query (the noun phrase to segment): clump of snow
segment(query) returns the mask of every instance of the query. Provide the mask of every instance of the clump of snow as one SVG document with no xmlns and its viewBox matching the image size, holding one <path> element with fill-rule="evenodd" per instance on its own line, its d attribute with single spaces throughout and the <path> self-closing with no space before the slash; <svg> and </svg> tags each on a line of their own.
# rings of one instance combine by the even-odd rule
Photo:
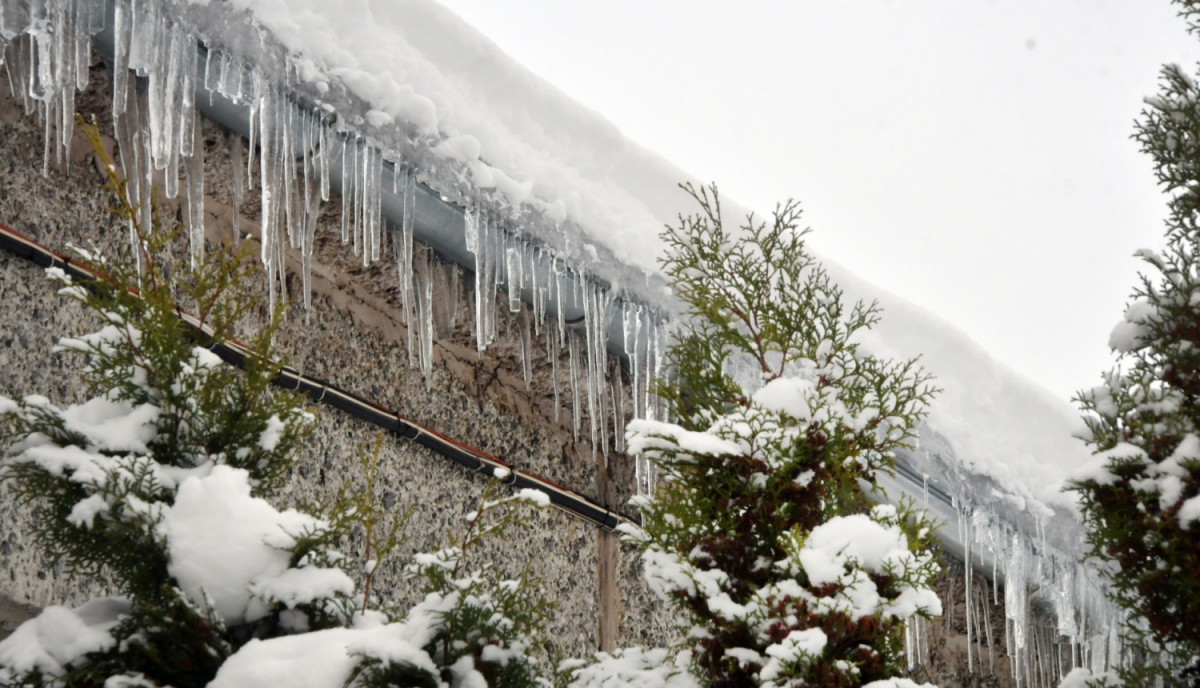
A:
<svg viewBox="0 0 1200 688">
<path fill-rule="evenodd" d="M 1200 496 L 1195 496 L 1183 502 L 1178 511 L 1178 519 L 1183 530 L 1190 530 L 1193 522 L 1200 520 Z"/>
<path fill-rule="evenodd" d="M 899 677 L 896 677 L 887 679 L 875 681 L 864 685 L 863 688 L 936 688 L 933 684 L 927 683 L 918 684 L 910 679 Z"/>
<path fill-rule="evenodd" d="M 612 653 L 597 652 L 593 663 L 585 664 L 577 660 L 569 660 L 558 667 L 560 671 L 570 671 L 573 676 L 567 688 L 699 688 L 699 683 L 689 670 L 690 654 L 685 651 L 670 658 L 667 650 L 660 648 L 644 650 L 640 647 L 636 646 L 617 650 Z"/>
<path fill-rule="evenodd" d="M 550 496 L 543 491 L 529 488 L 523 488 L 517 494 L 518 499 L 522 500 L 541 508 L 545 508 L 550 506 Z"/>
<path fill-rule="evenodd" d="M 362 623 L 350 628 L 336 628 L 263 640 L 252 640 L 241 648 L 222 665 L 209 688 L 259 688 L 263 686 L 287 686 L 291 688 L 342 688 L 357 665 L 366 657 L 416 668 L 436 677 L 440 672 L 434 661 L 422 648 L 432 640 L 436 622 L 432 614 L 416 612 L 404 623 Z"/>
<path fill-rule="evenodd" d="M 1144 450 L 1134 445 L 1127 443 L 1119 443 L 1110 449 L 1095 453 L 1080 467 L 1071 472 L 1068 477 L 1072 481 L 1080 482 L 1088 480 L 1093 480 L 1102 485 L 1112 485 L 1116 480 L 1116 476 L 1109 470 L 1113 460 L 1136 461 L 1147 461 L 1147 456 Z"/>
<path fill-rule="evenodd" d="M 4 682 L 36 669 L 50 676 L 61 675 L 74 663 L 88 653 L 109 650 L 116 643 L 109 632 L 131 608 L 130 601 L 123 598 L 107 597 L 94 599 L 75 609 L 58 606 L 47 607 L 36 617 L 22 624 L 11 635 L 0 642 L 0 682 Z"/>
<path fill-rule="evenodd" d="M 310 566 L 303 568 L 292 568 L 284 571 L 278 575 L 264 579 L 257 579 L 248 587 L 252 594 L 269 603 L 282 603 L 290 609 L 299 604 L 305 604 L 342 595 L 348 596 L 354 594 L 355 584 L 342 569 L 335 569 Z"/>
<path fill-rule="evenodd" d="M 835 605 L 848 609 L 854 618 L 880 613 L 907 619 L 922 609 L 934 616 L 941 615 L 941 602 L 934 591 L 926 587 L 902 586 L 899 596 L 889 601 L 883 600 L 877 587 L 865 573 L 889 574 L 902 579 L 906 572 L 915 570 L 927 561 L 929 554 L 919 555 L 910 551 L 907 538 L 898 525 L 895 507 L 888 505 L 876 506 L 871 515 L 861 514 L 835 517 L 813 529 L 797 555 L 811 584 L 816 588 L 837 582 L 841 589 L 834 601 Z"/>
<path fill-rule="evenodd" d="M 771 381 L 753 394 L 754 401 L 767 410 L 784 413 L 798 420 L 808 420 L 812 413 L 812 398 L 818 395 L 816 381 L 802 377 L 781 377 Z"/>
<path fill-rule="evenodd" d="M 115 452 L 136 452 L 143 453 L 147 451 L 146 443 L 150 442 L 158 432 L 155 423 L 159 414 L 159 408 L 151 403 L 135 406 L 126 401 L 115 401 L 102 397 L 96 397 L 82 404 L 69 407 L 62 412 L 67 430 L 84 435 L 97 449 Z"/>
<path fill-rule="evenodd" d="M 1123 320 L 1118 323 L 1111 332 L 1108 344 L 1111 349 L 1121 353 L 1129 353 L 1149 345 L 1150 325 L 1158 314 L 1157 308 L 1145 299 L 1139 299 L 1130 304 L 1126 309 Z"/>
<path fill-rule="evenodd" d="M 1114 672 L 1105 672 L 1094 675 L 1091 670 L 1083 667 L 1076 667 L 1064 676 L 1057 688 L 1114 688 L 1122 684 Z"/>
<path fill-rule="evenodd" d="M 294 537 L 307 530 L 317 530 L 325 525 L 320 520 L 292 509 L 280 512 L 263 499 L 252 496 L 248 471 L 227 466 L 215 466 L 208 476 L 187 478 L 180 486 L 174 504 L 164 511 L 158 531 L 166 540 L 170 559 L 168 570 L 191 599 L 201 604 L 209 596 L 215 608 L 230 626 L 262 617 L 268 611 L 268 602 L 279 601 L 293 605 L 352 590 L 353 586 L 344 573 L 313 568 L 289 571 L 289 548 L 295 544 Z"/>
<path fill-rule="evenodd" d="M 267 420 L 267 425 L 261 433 L 258 442 L 259 447 L 266 451 L 272 451 L 277 447 L 284 429 L 285 425 L 277 415 L 273 415 Z"/>
<path fill-rule="evenodd" d="M 73 506 L 66 520 L 77 527 L 92 528 L 96 516 L 109 510 L 110 505 L 101 494 L 93 494 Z"/>
<path fill-rule="evenodd" d="M 828 637 L 819 627 L 801 630 L 792 631 L 783 640 L 768 647 L 765 651 L 771 659 L 765 664 L 760 672 L 760 678 L 766 681 L 773 681 L 778 678 L 786 665 L 806 664 L 820 657 L 827 643 Z"/>
<path fill-rule="evenodd" d="M 686 430 L 677 425 L 649 419 L 634 419 L 627 425 L 628 439 L 627 449 L 630 454 L 647 454 L 653 458 L 661 460 L 665 458 L 660 450 L 681 450 L 687 454 L 722 455 L 741 455 L 744 448 L 736 442 L 722 438 L 711 432 L 696 432 Z"/>
<path fill-rule="evenodd" d="M 225 661 L 208 688 L 256 688 L 273 685 L 295 688 L 341 688 L 358 662 L 347 651 L 347 645 L 357 632 L 353 629 L 335 628 L 264 640 L 253 639 Z"/>
</svg>

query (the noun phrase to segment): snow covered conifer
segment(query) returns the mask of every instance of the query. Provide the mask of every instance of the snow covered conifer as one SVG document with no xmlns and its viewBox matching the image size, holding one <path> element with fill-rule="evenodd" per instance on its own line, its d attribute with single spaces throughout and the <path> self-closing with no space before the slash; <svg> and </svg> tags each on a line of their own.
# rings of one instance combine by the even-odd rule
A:
<svg viewBox="0 0 1200 688">
<path fill-rule="evenodd" d="M 902 627 L 908 618 L 940 615 L 940 602 L 929 585 L 937 570 L 929 545 L 929 522 L 909 505 L 876 504 L 859 485 L 892 465 L 894 449 L 914 443 L 916 428 L 935 389 L 915 360 L 889 362 L 865 353 L 853 336 L 880 318 L 876 304 L 845 306 L 841 291 L 805 248 L 799 208 L 793 201 L 776 208 L 771 223 L 749 221 L 737 232 L 723 225 L 717 190 L 687 188 L 702 210 L 664 233 L 669 255 L 661 262 L 687 315 L 668 353 L 673 378 L 660 382 L 657 393 L 668 402 L 673 423 L 644 420 L 630 424 L 630 451 L 643 452 L 660 467 L 665 479 L 653 497 L 640 499 L 643 527 L 627 529 L 626 538 L 641 545 L 647 583 L 686 616 L 693 671 L 701 684 L 719 687 L 904 685 Z"/>
<path fill-rule="evenodd" d="M 1126 640 L 1136 650 L 1119 673 L 1131 685 L 1148 684 L 1153 676 L 1200 686 L 1200 105 L 1200 87 L 1177 65 L 1164 66 L 1159 95 L 1148 99 L 1133 136 L 1153 158 L 1157 180 L 1168 194 L 1167 245 L 1162 254 L 1145 248 L 1136 253 L 1148 266 L 1108 344 L 1118 353 L 1118 365 L 1103 377 L 1103 384 L 1077 395 L 1090 431 L 1089 443 L 1098 451 L 1094 463 L 1076 475 L 1072 488 L 1079 496 L 1090 545 L 1090 555 L 1105 563 L 1099 568 L 1109 576 L 1112 597 L 1133 619 L 1125 630 Z M 1200 32 L 1200 2 L 1178 2 L 1193 34 Z"/>
<path fill-rule="evenodd" d="M 17 498 L 41 512 L 32 525 L 44 552 L 74 575 L 108 579 L 118 597 L 93 600 L 78 609 L 51 606 L 0 644 L 0 683 L 27 685 L 143 685 L 204 686 L 230 654 L 249 639 L 342 623 L 339 602 L 353 591 L 353 582 L 342 570 L 319 565 L 329 553 L 319 546 L 325 522 L 294 510 L 278 511 L 261 498 L 281 486 L 311 417 L 299 396 L 269 387 L 281 365 L 270 346 L 278 319 L 253 336 L 242 372 L 223 363 L 209 348 L 232 339 L 239 322 L 255 305 L 246 294 L 254 263 L 229 249 L 220 249 L 190 270 L 167 271 L 159 261 L 178 232 L 164 227 L 141 227 L 119 176 L 105 156 L 119 208 L 139 237 L 140 254 L 111 261 L 94 252 L 80 251 L 80 262 L 100 277 L 77 283 L 58 268 L 47 271 L 66 297 L 80 301 L 104 323 L 96 333 L 59 340 L 57 351 L 87 357 L 83 375 L 90 400 L 61 408 L 41 395 L 15 400 L 0 397 L 0 424 L 8 453 L 0 470 Z M 196 315 L 208 334 L 188 326 L 177 314 L 180 302 Z M 99 156 L 105 155 L 94 126 L 85 126 Z"/>
</svg>

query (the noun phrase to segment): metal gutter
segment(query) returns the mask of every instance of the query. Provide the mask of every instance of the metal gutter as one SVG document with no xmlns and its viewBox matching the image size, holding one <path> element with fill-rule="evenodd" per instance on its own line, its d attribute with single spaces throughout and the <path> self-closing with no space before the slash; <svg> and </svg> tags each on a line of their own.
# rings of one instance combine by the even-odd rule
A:
<svg viewBox="0 0 1200 688">
<path fill-rule="evenodd" d="M 471 274 L 475 272 L 475 254 L 466 248 L 465 208 L 444 199 L 437 191 L 423 183 L 417 183 L 413 229 L 414 238 L 433 249 L 443 261 L 456 264 Z M 250 132 L 250 107 L 234 101 L 215 91 L 209 92 L 204 85 L 203 63 L 208 49 L 200 44 L 197 70 L 195 106 L 198 112 L 248 140 Z M 584 319 L 584 307 L 577 296 L 582 290 L 582 280 L 589 279 L 595 284 L 608 288 L 612 286 L 598 276 L 587 277 L 573 271 L 563 276 L 565 290 L 573 299 L 563 307 L 564 321 L 573 322 Z M 404 213 L 401 197 L 392 192 L 396 171 L 394 163 L 384 160 L 383 165 L 382 196 L 382 215 L 397 226 L 402 222 Z M 111 63 L 114 51 L 114 0 L 90 0 L 103 5 L 107 17 L 103 30 L 92 37 L 95 50 Z M 622 311 L 619 306 L 610 309 L 609 319 L 605 326 L 607 347 L 612 354 L 627 358 L 622 319 L 615 316 Z M 543 261 L 535 261 L 533 267 L 538 272 L 537 284 L 549 284 L 552 268 Z M 343 185 L 341 163 L 330 163 L 331 187 L 341 192 Z M 334 137 L 335 148 L 331 151 L 331 160 L 342 160 L 346 137 L 339 135 Z M 520 297 L 526 305 L 533 304 L 532 288 L 524 287 Z M 546 306 L 547 315 L 557 315 L 556 303 L 548 302 Z M 618 294 L 616 304 L 622 300 Z"/>
</svg>

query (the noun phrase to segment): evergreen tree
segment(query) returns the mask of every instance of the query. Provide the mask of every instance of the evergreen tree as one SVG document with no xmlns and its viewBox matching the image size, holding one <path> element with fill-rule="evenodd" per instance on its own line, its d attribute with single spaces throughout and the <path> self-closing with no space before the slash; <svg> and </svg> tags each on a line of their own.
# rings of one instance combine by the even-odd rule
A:
<svg viewBox="0 0 1200 688">
<path fill-rule="evenodd" d="M 36 394 L 18 401 L 0 397 L 0 421 L 8 454 L 0 474 L 20 501 L 35 509 L 34 536 L 50 559 L 62 562 L 71 576 L 108 580 L 119 597 L 91 601 L 76 611 L 52 606 L 0 646 L 0 676 L 21 685 L 61 684 L 83 686 L 147 682 L 180 687 L 206 685 L 226 658 L 250 638 L 341 623 L 333 601 L 352 592 L 353 582 L 340 570 L 312 566 L 305 575 L 325 576 L 325 589 L 303 600 L 274 598 L 269 585 L 304 559 L 321 559 L 324 522 L 302 513 L 276 511 L 261 499 L 281 487 L 311 418 L 298 395 L 270 389 L 282 365 L 271 345 L 278 317 L 251 338 L 243 371 L 225 365 L 209 348 L 235 339 L 238 324 L 256 307 L 247 290 L 254 268 L 247 256 L 224 247 L 190 270 L 169 270 L 162 261 L 180 232 L 162 225 L 156 208 L 153 227 L 144 227 L 100 141 L 97 129 L 80 121 L 109 172 L 107 186 L 117 198 L 117 209 L 138 236 L 138 254 L 110 261 L 95 251 L 80 250 L 77 261 L 99 277 L 78 283 L 56 267 L 46 271 L 66 296 L 80 302 L 104 323 L 98 332 L 58 341 L 57 351 L 86 357 L 83 378 L 90 400 L 63 408 Z M 259 593 L 223 588 L 247 571 L 203 571 L 190 558 L 204 550 L 246 557 L 232 565 L 258 566 Z M 191 327 L 178 315 L 181 303 L 197 314 L 200 328 Z M 58 645 L 38 643 L 59 633 Z"/>
<path fill-rule="evenodd" d="M 1118 365 L 1103 377 L 1103 384 L 1077 395 L 1091 433 L 1088 440 L 1098 453 L 1095 463 L 1077 476 L 1071 487 L 1078 494 L 1088 534 L 1091 555 L 1110 581 L 1110 596 L 1131 617 L 1124 634 L 1132 651 L 1118 673 L 1133 686 L 1158 675 L 1170 684 L 1200 685 L 1200 522 L 1200 360 L 1200 108 L 1200 88 L 1181 68 L 1172 64 L 1163 68 L 1159 95 L 1148 99 L 1133 136 L 1153 159 L 1158 182 L 1169 195 L 1165 252 L 1142 249 L 1136 254 L 1147 264 L 1121 322 L 1113 331 L 1109 344 L 1118 354 Z M 1188 0 L 1178 2 L 1192 34 L 1200 33 L 1200 3 Z"/>
<path fill-rule="evenodd" d="M 861 488 L 893 465 L 893 451 L 915 443 L 917 425 L 934 390 L 915 360 L 888 362 L 866 353 L 853 335 L 879 321 L 877 304 L 845 306 L 841 291 L 805 247 L 799 208 L 793 201 L 776 208 L 771 223 L 749 221 L 733 233 L 723 224 L 717 190 L 686 188 L 702 211 L 662 234 L 669 251 L 661 263 L 687 313 L 667 354 L 673 376 L 657 386 L 674 422 L 636 421 L 630 425 L 630 452 L 643 452 L 660 467 L 664 480 L 652 497 L 639 498 L 642 528 L 627 528 L 627 539 L 641 545 L 647 583 L 685 615 L 693 673 L 702 684 L 722 688 L 815 685 L 827 686 L 904 685 L 902 627 L 908 618 L 940 615 L 940 602 L 929 586 L 938 569 L 930 548 L 930 523 L 908 503 L 894 508 Z M 660 657 L 650 669 L 664 673 Z"/>
</svg>

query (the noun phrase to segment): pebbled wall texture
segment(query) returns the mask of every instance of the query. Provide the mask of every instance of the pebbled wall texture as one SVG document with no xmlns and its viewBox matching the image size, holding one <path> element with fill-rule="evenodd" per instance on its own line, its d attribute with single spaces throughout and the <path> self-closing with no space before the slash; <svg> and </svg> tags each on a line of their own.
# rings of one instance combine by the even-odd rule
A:
<svg viewBox="0 0 1200 688">
<path fill-rule="evenodd" d="M 340 242 L 340 199 L 324 205 L 313 262 L 313 309 L 290 305 L 278 345 L 296 369 L 393 409 L 421 424 L 579 492 L 608 507 L 623 511 L 634 481 L 632 459 L 615 453 L 606 458 L 572 430 L 570 371 L 565 351 L 553 367 L 543 337 L 532 336 L 528 314 L 514 315 L 498 306 L 498 340 L 480 357 L 473 341 L 471 275 L 438 263 L 434 364 L 430 381 L 409 364 L 408 335 L 401 313 L 393 263 L 388 259 L 364 269 Z M 583 520 L 549 508 L 505 542 L 491 542 L 478 553 L 514 573 L 530 567 L 556 605 L 546 632 L 548 655 L 587 657 L 597 650 L 632 645 L 659 646 L 680 640 L 669 610 L 645 588 L 637 554 Z M 107 211 L 109 202 L 90 147 L 77 132 L 68 165 L 51 164 L 43 177 L 43 133 L 36 117 L 25 117 L 0 69 L 0 221 L 54 250 L 93 243 L 111 253 L 128 244 L 126 228 Z M 75 302 L 61 297 L 34 265 L 0 250 L 0 396 L 19 397 L 38 392 L 60 405 L 83 401 L 79 358 L 50 353 L 57 338 L 95 330 L 98 323 Z M 415 507 L 400 551 L 379 565 L 372 590 L 398 606 L 417 601 L 419 592 L 398 574 L 413 552 L 433 550 L 464 525 L 464 516 L 476 506 L 486 481 L 411 441 L 389 436 L 382 439 L 379 497 L 388 508 Z M 974 600 L 976 625 L 968 650 L 962 563 L 948 560 L 940 591 L 949 614 L 924 624 L 914 679 L 952 686 L 1014 686 L 1011 661 L 1005 650 L 1004 611 L 984 593 Z M 0 639 L 47 604 L 76 605 L 107 590 L 106 581 L 72 579 L 59 563 L 46 560 L 28 532 L 39 516 L 36 506 L 20 507 L 0 482 Z M 355 483 L 358 452 L 374 446 L 376 429 L 333 409 L 316 407 L 318 422 L 293 470 L 291 483 L 277 499 L 282 508 L 331 497 L 346 480 Z M 211 242 L 229 240 L 232 230 L 230 153 L 227 135 L 218 125 L 204 120 L 206 238 Z M 76 101 L 79 111 L 111 134 L 107 70 L 94 64 L 89 90 Z M 259 198 L 248 192 L 239 210 L 241 233 L 256 236 Z M 1034 642 L 1055 643 L 1051 619 L 1035 614 Z M 1054 666 L 1024 668 L 1036 685 L 1056 684 Z M 531 345 L 533 374 L 529 389 L 523 380 L 522 340 Z M 289 272 L 299 274 L 299 255 L 289 255 Z M 288 284 L 291 298 L 299 301 L 299 278 Z M 179 202 L 166 200 L 165 212 L 179 216 Z M 360 557 L 359 543 L 350 542 L 345 553 Z M 988 584 L 978 575 L 973 588 L 988 591 Z"/>
</svg>

